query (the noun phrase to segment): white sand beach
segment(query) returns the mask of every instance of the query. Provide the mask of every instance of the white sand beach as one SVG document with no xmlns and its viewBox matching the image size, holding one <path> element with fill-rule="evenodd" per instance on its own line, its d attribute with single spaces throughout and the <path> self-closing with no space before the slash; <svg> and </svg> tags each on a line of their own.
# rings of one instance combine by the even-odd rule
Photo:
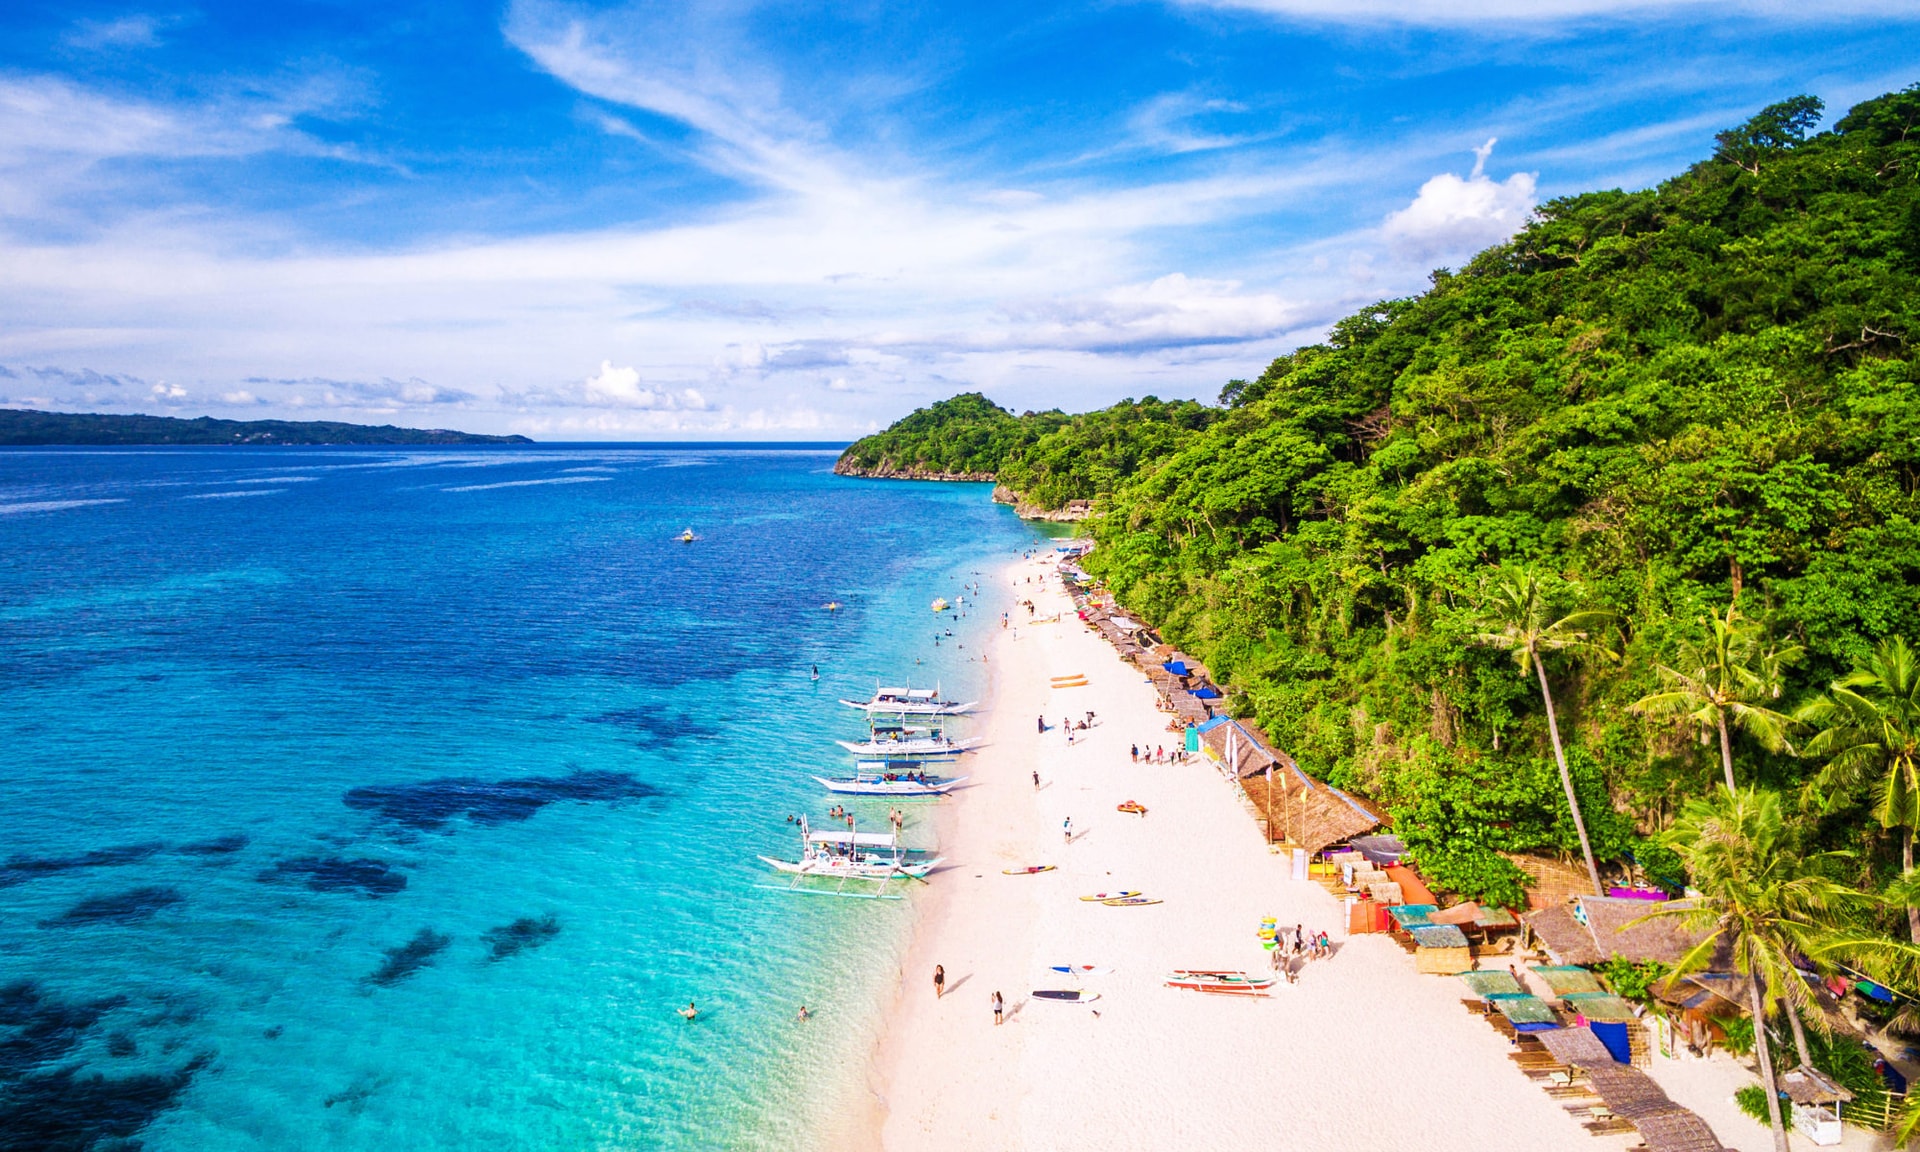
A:
<svg viewBox="0 0 1920 1152">
<path fill-rule="evenodd" d="M 1149 684 L 1075 618 L 1048 560 L 1021 563 L 1003 575 L 1058 624 L 1025 624 L 996 633 L 989 657 L 996 682 L 985 751 L 971 759 L 972 783 L 940 819 L 943 851 L 951 862 L 927 895 L 873 1072 L 885 1149 L 1335 1149 L 1586 1150 L 1618 1148 L 1623 1140 L 1593 1138 L 1508 1062 L 1508 1043 L 1462 1009 L 1456 982 L 1415 974 L 1409 957 L 1384 937 L 1345 938 L 1339 903 L 1316 884 L 1292 882 L 1213 763 L 1133 764 L 1129 744 L 1172 744 Z M 1221 999 L 1162 986 L 1173 967 L 1267 969 L 1255 930 L 1266 915 L 1331 932 L 1338 950 L 1263 1000 Z M 1165 901 L 1149 907 L 1111 907 L 1079 900 L 1080 895 L 1135 888 Z M 1033 989 L 1081 987 L 1102 994 L 1091 1006 L 1032 1000 Z M 1077 980 L 1047 971 L 1050 964 L 1103 964 L 1115 972 Z M 1060 721 L 1092 710 L 1100 722 L 1069 746 Z M 1085 672 L 1088 687 L 1051 690 L 1050 677 Z M 1008 1021 L 996 1028 L 988 1001 L 996 989 L 1006 998 Z M 935 964 L 945 965 L 948 993 L 936 1001 L 930 977 Z M 1009 877 L 1002 868 L 1053 863 L 1054 872 Z M 1149 807 L 1145 818 L 1115 811 L 1127 799 Z M 1063 843 L 1062 821 L 1072 818 L 1073 843 Z"/>
</svg>

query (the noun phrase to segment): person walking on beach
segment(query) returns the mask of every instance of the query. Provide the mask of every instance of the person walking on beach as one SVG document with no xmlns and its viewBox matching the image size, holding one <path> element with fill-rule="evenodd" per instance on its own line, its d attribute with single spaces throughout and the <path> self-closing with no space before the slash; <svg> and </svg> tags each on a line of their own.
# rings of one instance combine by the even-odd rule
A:
<svg viewBox="0 0 1920 1152">
<path fill-rule="evenodd" d="M 945 979 L 943 966 L 937 964 L 934 970 L 933 981 L 937 1000 L 943 996 Z"/>
<path fill-rule="evenodd" d="M 1070 816 L 1063 821 L 1063 843 L 1070 844 L 1072 839 L 1071 820 Z"/>
<path fill-rule="evenodd" d="M 1130 753 L 1132 762 L 1137 764 L 1139 760 L 1139 748 L 1136 742 L 1130 748 Z"/>
<path fill-rule="evenodd" d="M 1036 769 L 1032 773 L 1033 784 L 1036 790 L 1040 790 L 1040 778 Z"/>
<path fill-rule="evenodd" d="M 1047 730 L 1043 716 L 1037 718 L 1037 729 L 1039 734 L 1043 734 Z"/>
<path fill-rule="evenodd" d="M 1003 1000 L 1000 992 L 996 990 L 991 997 L 991 1003 L 995 1025 L 999 1026 L 1003 1020 Z"/>
</svg>

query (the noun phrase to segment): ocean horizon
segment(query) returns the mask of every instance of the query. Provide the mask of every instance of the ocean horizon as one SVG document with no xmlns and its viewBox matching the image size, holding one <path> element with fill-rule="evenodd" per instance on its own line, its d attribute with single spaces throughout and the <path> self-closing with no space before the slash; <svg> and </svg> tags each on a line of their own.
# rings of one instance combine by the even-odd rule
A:
<svg viewBox="0 0 1920 1152">
<path fill-rule="evenodd" d="M 914 912 L 912 902 L 804 898 L 783 891 L 757 855 L 793 852 L 792 814 L 823 815 L 830 800 L 808 776 L 849 764 L 833 740 L 862 732 L 860 714 L 834 701 L 902 680 L 976 698 L 987 682 L 976 639 L 1006 605 L 994 581 L 979 599 L 965 587 L 1046 537 L 974 486 L 835 478 L 832 450 L 784 443 L 425 448 L 51 448 L 0 452 L 0 977 L 0 1148 L 334 1149 L 493 1147 L 808 1148 L 865 1093 L 864 1072 Z M 909 805 L 908 841 L 933 836 L 928 805 Z M 929 602 L 966 594 L 967 618 L 935 618 Z M 885 827 L 885 801 L 855 806 L 868 826 Z"/>
</svg>

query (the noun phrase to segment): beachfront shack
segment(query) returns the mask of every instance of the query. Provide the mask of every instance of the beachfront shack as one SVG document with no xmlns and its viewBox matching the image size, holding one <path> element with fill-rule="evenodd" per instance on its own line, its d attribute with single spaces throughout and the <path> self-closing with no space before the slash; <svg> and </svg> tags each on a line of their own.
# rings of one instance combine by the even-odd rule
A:
<svg viewBox="0 0 1920 1152">
<path fill-rule="evenodd" d="M 1196 727 L 1200 746 L 1228 778 L 1237 782 L 1271 843 L 1286 843 L 1310 856 L 1372 830 L 1382 823 L 1381 817 L 1351 795 L 1309 776 L 1285 753 L 1271 747 L 1258 733 L 1239 721 L 1220 716 Z"/>
<path fill-rule="evenodd" d="M 1530 913 L 1523 918 L 1536 940 L 1557 965 L 1593 966 L 1617 958 L 1636 963 L 1654 961 L 1673 966 L 1704 937 L 1685 928 L 1676 916 L 1642 920 L 1659 906 L 1644 899 L 1576 895 L 1564 904 Z"/>
</svg>

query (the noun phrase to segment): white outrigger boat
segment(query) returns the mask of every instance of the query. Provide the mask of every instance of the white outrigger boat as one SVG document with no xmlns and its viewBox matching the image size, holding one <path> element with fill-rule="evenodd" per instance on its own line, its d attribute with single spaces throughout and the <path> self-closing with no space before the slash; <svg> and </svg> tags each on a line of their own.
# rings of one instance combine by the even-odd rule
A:
<svg viewBox="0 0 1920 1152">
<path fill-rule="evenodd" d="M 932 690 L 888 687 L 877 687 L 873 697 L 867 701 L 840 700 L 844 705 L 864 711 L 871 715 L 930 716 L 963 715 L 970 712 L 976 702 L 956 702 L 941 699 L 938 688 Z"/>
<path fill-rule="evenodd" d="M 866 741 L 858 742 L 841 740 L 835 742 L 858 756 L 892 760 L 948 759 L 971 750 L 981 742 L 977 739 L 956 740 L 937 734 L 916 735 L 909 733 L 900 733 L 883 736 L 879 731 Z"/>
<path fill-rule="evenodd" d="M 901 879 L 923 880 L 941 861 L 940 857 L 926 858 L 925 851 L 903 848 L 894 833 L 863 833 L 852 829 L 824 831 L 812 830 L 804 816 L 800 820 L 802 850 L 799 862 L 761 855 L 759 859 L 781 872 L 795 877 L 792 885 L 784 890 L 809 893 L 898 899 L 884 892 L 886 883 Z M 876 893 L 844 892 L 847 881 L 877 882 L 883 888 Z M 837 889 L 802 888 L 799 882 L 807 877 L 840 881 Z"/>
<path fill-rule="evenodd" d="M 905 772 L 857 772 L 853 777 L 832 779 L 815 776 L 815 780 L 831 792 L 839 794 L 899 797 L 923 797 L 944 795 L 969 777 L 930 777 L 913 769 Z"/>
</svg>

